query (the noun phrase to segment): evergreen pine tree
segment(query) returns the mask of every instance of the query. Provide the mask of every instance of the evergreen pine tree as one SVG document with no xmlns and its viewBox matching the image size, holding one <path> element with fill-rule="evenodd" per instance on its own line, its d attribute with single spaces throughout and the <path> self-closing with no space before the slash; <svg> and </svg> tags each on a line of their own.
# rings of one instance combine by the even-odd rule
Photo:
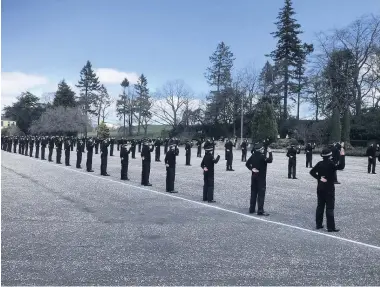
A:
<svg viewBox="0 0 380 287">
<path fill-rule="evenodd" d="M 254 136 L 254 140 L 263 140 L 269 138 L 273 140 L 277 140 L 278 130 L 276 116 L 273 106 L 270 102 L 271 100 L 266 97 L 261 99 L 259 103 L 257 104 L 252 124 L 252 132 Z"/>
<path fill-rule="evenodd" d="M 275 50 L 270 53 L 270 56 L 278 67 L 278 74 L 281 79 L 281 89 L 283 92 L 284 105 L 283 106 L 283 114 L 282 119 L 285 120 L 288 118 L 288 98 L 292 88 L 294 75 L 294 70 L 297 66 L 297 55 L 299 55 L 299 50 L 301 46 L 301 42 L 299 36 L 302 32 L 300 29 L 300 25 L 293 16 L 295 15 L 291 0 L 285 0 L 285 5 L 280 11 L 278 15 L 276 24 L 277 28 L 276 32 L 271 33 L 278 41 Z"/>
<path fill-rule="evenodd" d="M 59 107 L 57 106 L 70 107 L 74 107 L 76 106 L 75 93 L 67 84 L 64 79 L 58 84 L 58 88 L 54 98 L 53 105 L 54 106 Z"/>
<path fill-rule="evenodd" d="M 149 90 L 147 86 L 148 82 L 147 83 L 147 79 L 144 74 L 141 74 L 138 80 L 137 84 L 133 85 L 137 95 L 136 101 L 135 99 L 136 104 L 135 104 L 137 112 L 138 128 L 137 133 L 139 136 L 140 132 L 140 128 L 143 124 L 143 118 L 144 114 L 147 114 L 143 111 L 145 111 L 147 107 L 147 101 L 149 97 Z"/>
<path fill-rule="evenodd" d="M 104 122 L 100 122 L 102 123 L 98 126 L 97 130 L 97 134 L 100 140 L 101 139 L 106 139 L 110 137 L 110 131 L 109 129 Z"/>
<path fill-rule="evenodd" d="M 211 66 L 207 68 L 205 75 L 208 83 L 213 89 L 208 98 L 209 102 L 207 109 L 207 113 L 209 118 L 215 122 L 217 122 L 221 115 L 225 122 L 228 101 L 222 95 L 222 90 L 226 89 L 231 87 L 232 81 L 232 77 L 231 72 L 233 67 L 233 63 L 235 59 L 233 54 L 230 50 L 230 47 L 221 42 L 218 45 L 216 50 L 209 58 Z"/>
<path fill-rule="evenodd" d="M 119 98 L 116 103 L 116 110 L 117 114 L 119 117 L 119 119 L 123 119 L 123 135 L 125 138 L 126 134 L 126 116 L 129 114 L 128 95 L 126 91 L 126 90 L 129 86 L 129 82 L 127 78 L 126 78 L 122 81 L 121 85 L 123 89 L 122 95 L 121 93 L 119 96 Z"/>
<path fill-rule="evenodd" d="M 297 106 L 297 120 L 299 120 L 300 115 L 300 111 L 301 95 L 303 90 L 306 86 L 307 81 L 307 77 L 305 77 L 305 73 L 306 67 L 305 68 L 306 60 L 307 56 L 311 53 L 312 53 L 314 49 L 312 44 L 308 44 L 304 43 L 298 50 L 296 54 L 295 53 L 296 61 L 297 65 L 294 71 L 295 79 L 296 79 L 296 83 L 294 91 L 297 95 L 297 100 L 296 98 Z"/>
<path fill-rule="evenodd" d="M 87 61 L 86 65 L 82 69 L 80 73 L 80 79 L 76 85 L 81 91 L 79 98 L 79 103 L 83 108 L 86 118 L 88 118 L 88 114 L 96 114 L 97 110 L 95 106 L 97 99 L 97 93 L 100 89 L 100 85 L 99 80 L 92 68 L 90 61 Z M 87 137 L 87 125 L 84 133 Z"/>
<path fill-rule="evenodd" d="M 274 92 L 275 88 L 275 77 L 276 79 L 275 71 L 274 67 L 267 61 L 264 66 L 259 76 L 259 87 L 261 92 L 264 97 L 269 95 Z"/>
</svg>

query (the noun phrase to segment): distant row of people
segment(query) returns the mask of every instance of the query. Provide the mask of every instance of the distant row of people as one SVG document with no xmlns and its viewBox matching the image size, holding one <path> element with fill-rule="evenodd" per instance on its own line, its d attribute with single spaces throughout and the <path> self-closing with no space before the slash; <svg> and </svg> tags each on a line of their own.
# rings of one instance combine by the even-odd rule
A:
<svg viewBox="0 0 380 287">
<path fill-rule="evenodd" d="M 2 137 L 2 148 L 11 152 L 13 143 L 15 153 L 19 144 L 19 154 L 32 156 L 34 144 L 36 148 L 36 159 L 41 147 L 41 159 L 45 160 L 45 147 L 49 148 L 49 161 L 52 161 L 52 154 L 55 146 L 56 152 L 56 162 L 60 164 L 62 149 L 65 149 L 65 164 L 70 167 L 70 152 L 73 146 L 76 146 L 77 158 L 76 167 L 81 169 L 82 154 L 87 148 L 87 155 L 86 168 L 88 172 L 92 172 L 92 162 L 93 150 L 97 143 L 100 147 L 101 167 L 101 175 L 108 176 L 107 165 L 108 151 L 113 152 L 113 146 L 115 142 L 110 139 L 59 137 L 50 136 L 32 137 Z M 315 144 L 308 143 L 305 148 L 306 158 L 306 167 L 311 169 L 310 174 L 318 180 L 317 191 L 318 203 L 316 213 L 316 229 L 323 229 L 323 213 L 326 208 L 327 230 L 331 232 L 339 231 L 335 225 L 334 213 L 335 195 L 335 189 L 334 185 L 339 183 L 337 179 L 337 170 L 344 170 L 345 164 L 344 143 L 335 143 L 330 145 L 322 151 L 321 155 L 323 159 L 313 167 L 312 162 L 312 151 L 315 147 Z M 251 172 L 251 192 L 249 213 L 256 213 L 264 217 L 269 215 L 264 209 L 266 186 L 267 164 L 273 163 L 273 155 L 269 145 L 270 141 L 267 139 L 252 145 L 251 155 L 245 165 Z M 203 171 L 203 200 L 214 204 L 214 181 L 215 165 L 220 161 L 220 155 L 214 156 L 215 148 L 215 141 L 211 139 L 197 141 L 197 146 L 204 147 L 205 153 L 200 165 Z M 168 141 L 168 148 L 165 154 L 164 162 L 166 169 L 166 192 L 175 193 L 176 158 L 179 154 L 178 139 L 173 138 Z M 160 153 L 157 154 L 157 147 L 159 150 L 161 139 L 143 139 L 141 150 L 142 169 L 141 178 L 141 185 L 150 186 L 151 154 L 156 147 L 156 161 L 160 161 Z M 128 180 L 129 153 L 135 159 L 136 140 L 123 139 L 116 142 L 120 151 L 121 167 L 121 180 Z M 287 155 L 289 159 L 288 170 L 288 177 L 296 180 L 296 156 L 301 152 L 301 147 L 293 145 L 288 150 Z M 228 139 L 225 143 L 225 149 L 226 171 L 232 171 L 232 150 L 236 145 L 236 139 Z M 376 157 L 376 151 L 379 151 L 379 145 L 372 144 L 367 148 L 368 164 L 368 172 L 375 173 Z M 190 165 L 192 142 L 186 141 L 185 147 L 186 165 Z M 247 141 L 243 141 L 242 146 L 246 151 L 249 145 Z M 26 148 L 29 147 L 30 154 Z M 380 154 L 377 159 L 380 161 Z M 197 156 L 200 154 L 198 149 Z"/>
</svg>

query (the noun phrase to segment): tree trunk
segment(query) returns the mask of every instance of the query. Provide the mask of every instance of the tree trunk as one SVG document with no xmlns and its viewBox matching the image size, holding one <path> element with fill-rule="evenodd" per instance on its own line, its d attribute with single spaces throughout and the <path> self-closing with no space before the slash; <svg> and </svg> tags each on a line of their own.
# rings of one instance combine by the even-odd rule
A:
<svg viewBox="0 0 380 287">
<path fill-rule="evenodd" d="M 318 121 L 319 108 L 318 99 L 318 92 L 316 92 L 315 95 L 316 111 L 316 115 L 315 113 L 316 121 Z"/>
<path fill-rule="evenodd" d="M 139 105 L 139 109 L 138 124 L 137 135 L 141 134 L 140 133 L 141 121 L 141 104 Z"/>
<path fill-rule="evenodd" d="M 132 117 L 131 119 L 132 115 L 133 114 L 129 114 L 128 120 L 129 130 L 129 136 L 132 136 Z"/>
<path fill-rule="evenodd" d="M 88 114 L 88 89 L 86 86 L 85 93 L 85 112 L 86 122 L 84 132 L 84 137 L 87 137 L 87 130 Z"/>
<path fill-rule="evenodd" d="M 343 116 L 342 125 L 342 141 L 346 142 L 344 143 L 349 143 L 350 141 L 350 132 L 351 126 L 350 119 L 351 121 L 350 112 L 348 109 L 346 109 Z"/>
<path fill-rule="evenodd" d="M 283 115 L 283 119 L 284 121 L 288 118 L 287 105 L 288 95 L 288 91 L 289 73 L 287 63 L 285 63 L 286 67 L 285 69 L 284 82 L 284 98 Z"/>
<path fill-rule="evenodd" d="M 301 88 L 301 80 L 299 77 L 298 81 L 298 85 L 297 98 L 297 121 L 299 121 L 300 117 L 300 104 Z"/>
<path fill-rule="evenodd" d="M 123 135 L 125 139 L 126 134 L 126 130 L 125 117 L 126 115 L 124 111 L 123 118 L 124 120 L 123 121 L 124 125 L 123 123 Z"/>
</svg>

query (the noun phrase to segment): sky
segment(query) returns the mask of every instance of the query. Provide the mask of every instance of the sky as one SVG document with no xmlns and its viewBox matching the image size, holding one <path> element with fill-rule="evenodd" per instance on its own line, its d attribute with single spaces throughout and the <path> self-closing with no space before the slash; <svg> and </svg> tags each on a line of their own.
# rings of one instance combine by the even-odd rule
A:
<svg viewBox="0 0 380 287">
<path fill-rule="evenodd" d="M 39 96 L 56 90 L 58 82 L 64 78 L 76 90 L 75 85 L 79 78 L 79 73 L 86 61 L 90 60 L 100 80 L 107 88 L 112 97 L 116 98 L 121 90 L 120 83 L 126 76 L 133 85 L 141 73 L 147 76 L 149 89 L 153 92 L 168 81 L 182 79 L 193 91 L 195 96 L 202 98 L 210 90 L 203 75 L 209 63 L 209 57 L 214 51 L 218 43 L 222 41 L 229 45 L 236 58 L 234 67 L 236 71 L 252 64 L 259 71 L 267 59 L 265 55 L 275 48 L 276 42 L 270 34 L 277 29 L 274 24 L 280 8 L 283 6 L 283 0 L 152 0 L 1 0 L 1 13 L 1 107 L 11 104 L 21 92 L 28 90 Z M 301 37 L 304 42 L 315 43 L 315 33 L 343 27 L 364 14 L 380 14 L 380 0 L 293 0 L 296 17 L 304 32 Z M 311 113 L 305 106 L 300 116 L 306 117 Z M 114 114 L 108 121 L 118 122 Z"/>
</svg>

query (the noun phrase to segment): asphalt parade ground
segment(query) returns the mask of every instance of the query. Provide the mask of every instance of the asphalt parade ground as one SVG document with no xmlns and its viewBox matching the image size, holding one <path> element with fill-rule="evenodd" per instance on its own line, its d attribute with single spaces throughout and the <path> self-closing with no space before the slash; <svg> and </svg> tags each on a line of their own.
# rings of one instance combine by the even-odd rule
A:
<svg viewBox="0 0 380 287">
<path fill-rule="evenodd" d="M 192 166 L 185 166 L 184 147 L 180 147 L 176 170 L 175 194 L 165 193 L 165 172 L 163 148 L 161 152 L 161 162 L 155 162 L 152 152 L 151 187 L 140 186 L 141 162 L 139 153 L 129 164 L 129 181 L 120 181 L 120 157 L 115 145 L 114 157 L 108 156 L 108 177 L 100 176 L 100 155 L 93 154 L 93 174 L 85 171 L 86 154 L 83 154 L 82 169 L 75 169 L 76 152 L 71 152 L 71 167 L 64 166 L 64 151 L 60 165 L 21 155 L 1 151 L 2 240 L 1 285 L 380 285 L 380 168 L 377 175 L 367 174 L 367 158 L 346 157 L 346 169 L 338 173 L 338 179 L 342 184 L 336 186 L 336 223 L 339 233 L 329 233 L 324 230 L 315 231 L 316 183 L 305 166 L 305 154 L 299 155 L 297 161 L 297 180 L 287 179 L 287 157 L 281 153 L 274 153 L 274 161 L 268 167 L 265 209 L 271 216 L 263 217 L 248 214 L 250 191 L 250 172 L 240 160 L 240 150 L 234 153 L 233 173 L 226 170 L 223 150 L 217 151 L 222 157 L 215 170 L 215 203 L 203 203 L 202 198 L 203 175 L 200 166 L 201 159 L 196 157 L 196 148 L 192 150 Z M 321 158 L 314 154 L 313 163 Z"/>
</svg>

